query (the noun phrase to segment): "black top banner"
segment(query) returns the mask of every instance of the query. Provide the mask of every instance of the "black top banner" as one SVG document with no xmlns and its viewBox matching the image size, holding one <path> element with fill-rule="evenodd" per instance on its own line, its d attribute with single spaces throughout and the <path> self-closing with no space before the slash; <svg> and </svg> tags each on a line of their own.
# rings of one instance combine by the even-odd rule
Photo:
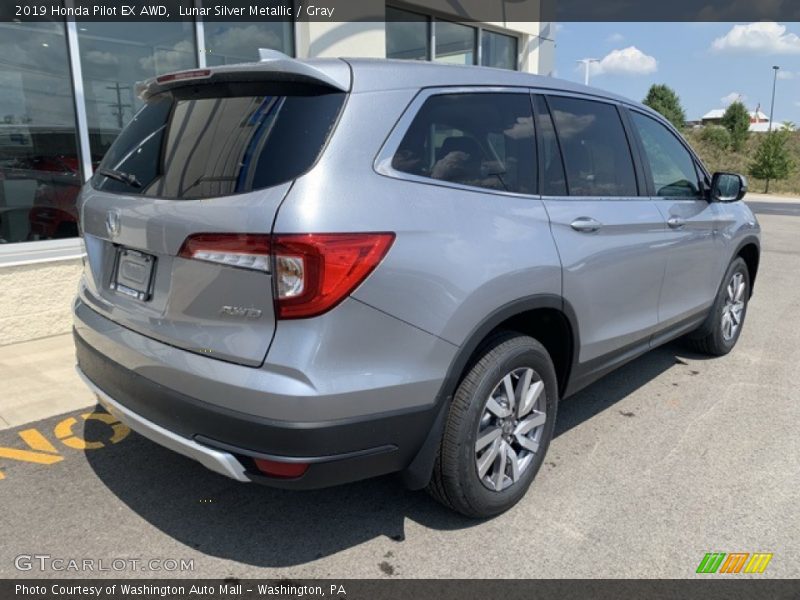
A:
<svg viewBox="0 0 800 600">
<path fill-rule="evenodd" d="M 770 21 L 800 21 L 800 1 L 796 0 L 400 0 L 396 2 L 381 0 L 203 0 L 199 3 L 188 0 L 1 0 L 0 5 L 0 21 L 23 22 L 50 21 L 71 18 L 81 21 L 178 21 L 199 18 L 210 21 L 316 21 L 325 22 L 386 21 L 386 6 L 463 21 L 502 22 L 562 22 L 577 21 L 581 22 Z"/>
</svg>

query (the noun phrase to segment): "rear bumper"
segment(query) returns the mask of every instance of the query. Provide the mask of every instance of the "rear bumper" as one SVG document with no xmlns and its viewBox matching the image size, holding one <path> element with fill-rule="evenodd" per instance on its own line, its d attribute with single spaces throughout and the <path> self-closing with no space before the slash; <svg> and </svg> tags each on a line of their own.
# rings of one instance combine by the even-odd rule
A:
<svg viewBox="0 0 800 600">
<path fill-rule="evenodd" d="M 94 392 L 99 402 L 106 410 L 139 434 L 163 446 L 197 461 L 210 470 L 242 482 L 249 482 L 250 478 L 246 475 L 243 465 L 232 454 L 219 451 L 197 443 L 192 440 L 179 436 L 168 430 L 144 418 L 130 410 L 112 398 L 93 383 L 78 367 L 77 372 L 90 389 Z"/>
<path fill-rule="evenodd" d="M 423 445 L 435 421 L 437 410 L 435 403 L 425 407 L 342 420 L 319 422 L 298 422 L 278 421 L 244 413 L 196 399 L 150 379 L 116 362 L 94 347 L 75 329 L 74 336 L 79 372 L 105 408 L 137 432 L 161 445 L 194 459 L 214 471 L 240 481 L 254 481 L 278 487 L 301 489 L 321 488 L 403 470 L 411 464 Z M 254 457 L 310 464 L 304 475 L 293 479 L 267 477 L 255 469 Z"/>
</svg>

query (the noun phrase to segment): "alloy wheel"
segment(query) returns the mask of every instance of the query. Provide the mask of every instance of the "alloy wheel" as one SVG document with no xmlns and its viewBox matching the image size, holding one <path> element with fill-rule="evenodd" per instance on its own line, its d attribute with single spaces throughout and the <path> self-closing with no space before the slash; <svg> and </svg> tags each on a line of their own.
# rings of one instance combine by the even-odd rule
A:
<svg viewBox="0 0 800 600">
<path fill-rule="evenodd" d="M 538 452 L 546 418 L 546 394 L 543 380 L 530 368 L 518 368 L 506 374 L 495 387 L 487 399 L 479 422 L 475 448 L 475 458 L 478 475 L 483 485 L 493 491 L 503 491 L 516 483 L 533 461 L 534 455 Z"/>
<path fill-rule="evenodd" d="M 745 306 L 744 297 L 746 289 L 746 284 L 744 276 L 741 272 L 736 272 L 732 277 L 726 290 L 726 296 L 722 311 L 721 320 L 721 328 L 723 339 L 728 342 L 735 337 L 741 325 Z"/>
</svg>

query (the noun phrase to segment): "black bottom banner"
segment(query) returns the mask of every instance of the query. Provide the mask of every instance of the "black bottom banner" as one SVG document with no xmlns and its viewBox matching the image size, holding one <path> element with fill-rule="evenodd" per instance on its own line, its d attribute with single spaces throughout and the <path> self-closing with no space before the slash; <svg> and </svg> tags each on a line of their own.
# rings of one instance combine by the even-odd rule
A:
<svg viewBox="0 0 800 600">
<path fill-rule="evenodd" d="M 800 600 L 800 581 L 751 579 L 733 580 L 504 580 L 276 580 L 124 580 L 120 579 L 70 580 L 0 580 L 0 599 L 54 600 L 189 599 L 222 600 L 283 599 L 416 600 L 474 600 L 501 599 L 505 600 L 570 599 L 614 600 L 625 598 L 656 600 L 692 600 L 777 599 Z"/>
</svg>

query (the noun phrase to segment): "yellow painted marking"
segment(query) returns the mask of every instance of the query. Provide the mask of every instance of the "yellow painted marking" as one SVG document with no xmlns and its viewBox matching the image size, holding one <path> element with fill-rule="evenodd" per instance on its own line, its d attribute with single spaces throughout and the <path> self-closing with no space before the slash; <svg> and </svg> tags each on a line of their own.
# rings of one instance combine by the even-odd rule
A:
<svg viewBox="0 0 800 600">
<path fill-rule="evenodd" d="M 0 458 L 6 458 L 26 462 L 49 465 L 63 460 L 63 456 L 46 453 L 4 447 L 0 447 Z"/>
<path fill-rule="evenodd" d="M 74 435 L 72 429 L 78 421 L 73 417 L 68 417 L 57 424 L 54 429 L 54 434 L 67 446 L 74 449 L 81 450 L 97 449 L 105 447 L 102 442 L 89 442 Z"/>
<path fill-rule="evenodd" d="M 20 436 L 30 448 L 42 452 L 47 452 L 55 454 L 58 454 L 58 450 L 36 429 L 29 429 L 19 432 Z"/>
<path fill-rule="evenodd" d="M 112 415 L 107 413 L 89 413 L 82 415 L 85 420 L 97 420 L 105 423 L 111 426 L 113 434 L 109 440 L 111 444 L 117 444 L 127 437 L 131 431 L 126 425 L 118 421 L 118 419 Z"/>
<path fill-rule="evenodd" d="M 73 429 L 77 422 L 75 417 L 67 417 L 54 426 L 53 434 L 66 446 L 78 450 L 91 450 L 103 448 L 110 444 L 116 444 L 122 441 L 130 434 L 131 430 L 114 416 L 103 412 L 83 413 L 80 417 L 85 421 L 93 420 L 102 422 L 111 427 L 112 432 L 107 442 L 93 441 L 88 441 L 74 434 Z M 18 431 L 19 436 L 29 449 L 20 449 L 0 446 L 0 459 L 5 458 L 23 462 L 45 465 L 51 465 L 64 460 L 59 451 L 40 431 L 34 428 Z M 4 472 L 0 470 L 0 480 L 4 480 L 6 476 Z"/>
<path fill-rule="evenodd" d="M 54 434 L 67 446 L 79 450 L 91 450 L 105 448 L 105 443 L 98 441 L 88 441 L 73 434 L 73 428 L 77 421 L 74 417 L 68 417 L 57 424 L 54 430 Z M 86 421 L 93 420 L 104 422 L 112 427 L 113 433 L 109 441 L 114 444 L 118 443 L 130 433 L 130 429 L 111 415 L 104 413 L 85 413 L 80 416 Z"/>
</svg>

